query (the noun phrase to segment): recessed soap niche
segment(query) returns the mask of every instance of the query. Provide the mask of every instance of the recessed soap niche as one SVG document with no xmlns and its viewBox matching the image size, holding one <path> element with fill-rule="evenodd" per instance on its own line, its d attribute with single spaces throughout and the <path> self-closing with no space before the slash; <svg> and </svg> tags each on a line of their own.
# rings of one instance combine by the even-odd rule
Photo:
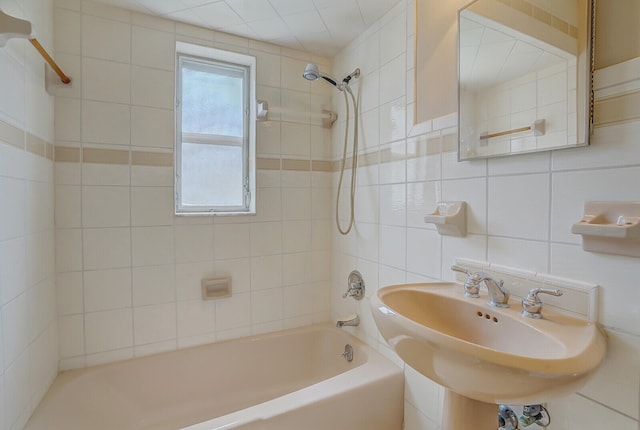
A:
<svg viewBox="0 0 640 430">
<path fill-rule="evenodd" d="M 525 297 L 532 288 L 543 288 L 560 289 L 564 294 L 559 297 L 544 295 L 544 306 L 558 310 L 591 321 L 598 321 L 598 285 L 562 277 L 500 265 L 488 262 L 462 258 L 455 258 L 455 264 L 466 269 L 471 272 L 484 272 L 497 279 L 501 279 L 512 297 L 521 298 Z M 463 283 L 466 278 L 466 274 L 454 272 L 457 280 Z"/>
<path fill-rule="evenodd" d="M 230 297 L 231 295 L 231 277 L 220 277 L 216 278 L 205 278 L 201 280 L 201 286 L 202 300 L 213 300 L 221 298 Z"/>
</svg>

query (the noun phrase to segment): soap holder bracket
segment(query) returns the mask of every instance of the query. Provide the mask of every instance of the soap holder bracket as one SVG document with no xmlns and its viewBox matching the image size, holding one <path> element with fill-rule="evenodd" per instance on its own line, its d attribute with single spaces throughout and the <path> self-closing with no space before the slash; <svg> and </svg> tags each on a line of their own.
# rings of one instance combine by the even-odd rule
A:
<svg viewBox="0 0 640 430">
<path fill-rule="evenodd" d="M 439 234 L 443 235 L 463 237 L 466 236 L 467 231 L 466 220 L 466 202 L 462 201 L 450 201 L 446 202 L 438 202 L 434 212 L 425 216 L 424 219 L 425 223 L 431 223 L 435 224 Z"/>
</svg>

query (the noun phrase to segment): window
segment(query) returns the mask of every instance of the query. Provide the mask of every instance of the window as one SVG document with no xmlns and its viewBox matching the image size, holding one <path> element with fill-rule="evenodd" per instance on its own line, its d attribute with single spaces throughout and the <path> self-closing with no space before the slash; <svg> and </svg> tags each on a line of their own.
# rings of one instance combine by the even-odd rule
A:
<svg viewBox="0 0 640 430">
<path fill-rule="evenodd" d="M 176 96 L 176 123 L 175 178 L 176 214 L 255 214 L 255 57 L 179 42 L 177 46 Z"/>
</svg>

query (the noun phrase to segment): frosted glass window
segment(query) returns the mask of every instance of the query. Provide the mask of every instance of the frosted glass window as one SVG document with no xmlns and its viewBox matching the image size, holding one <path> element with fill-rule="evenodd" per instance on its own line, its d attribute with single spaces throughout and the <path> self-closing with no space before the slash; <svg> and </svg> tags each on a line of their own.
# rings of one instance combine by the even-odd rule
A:
<svg viewBox="0 0 640 430">
<path fill-rule="evenodd" d="M 243 119 L 244 102 L 243 93 L 243 84 L 244 74 L 242 70 L 236 70 L 197 63 L 183 59 L 182 82 L 182 126 L 183 132 L 196 133 L 242 137 L 244 128 Z"/>
<path fill-rule="evenodd" d="M 255 139 L 252 124 L 255 116 L 250 114 L 252 95 L 255 90 L 254 74 L 255 58 L 210 48 L 198 47 L 194 50 L 199 54 L 203 52 L 210 54 L 206 57 L 178 51 L 176 93 L 176 214 L 243 214 L 255 212 Z"/>
<path fill-rule="evenodd" d="M 192 144 L 183 142 L 182 163 L 182 204 L 192 206 L 221 206 L 238 207 L 244 204 L 243 167 L 243 148 L 220 145 Z M 215 194 L 209 191 L 216 188 Z"/>
</svg>

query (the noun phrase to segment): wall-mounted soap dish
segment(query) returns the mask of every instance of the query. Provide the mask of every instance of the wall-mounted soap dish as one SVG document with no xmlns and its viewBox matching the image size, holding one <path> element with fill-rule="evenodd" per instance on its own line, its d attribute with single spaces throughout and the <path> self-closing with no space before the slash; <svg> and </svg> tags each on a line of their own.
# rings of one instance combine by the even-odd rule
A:
<svg viewBox="0 0 640 430">
<path fill-rule="evenodd" d="M 585 202 L 584 214 L 581 220 L 572 225 L 571 233 L 583 235 L 583 250 L 589 251 L 640 257 L 640 202 Z"/>
<path fill-rule="evenodd" d="M 457 236 L 462 237 L 466 236 L 466 202 L 462 201 L 452 201 L 450 202 L 438 202 L 435 212 L 427 215 L 424 218 L 425 223 L 431 223 L 435 224 L 438 231 L 442 235 Z"/>
</svg>

